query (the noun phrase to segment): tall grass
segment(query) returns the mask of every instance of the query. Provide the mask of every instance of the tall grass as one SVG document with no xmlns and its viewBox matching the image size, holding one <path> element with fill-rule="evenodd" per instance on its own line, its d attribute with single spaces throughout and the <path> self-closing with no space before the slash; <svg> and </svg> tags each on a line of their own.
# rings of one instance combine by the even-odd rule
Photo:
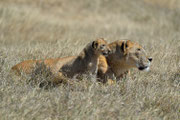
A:
<svg viewBox="0 0 180 120">
<path fill-rule="evenodd" d="M 1 0 L 0 3 L 0 119 L 91 119 L 173 119 L 171 120 L 180 119 L 180 28 L 180 12 L 180 3 L 176 0 L 171 2 L 159 0 L 156 2 L 148 0 L 85 0 L 54 0 L 48 1 L 38 0 L 34 1 L 30 0 Z M 41 88 L 37 85 L 32 85 L 22 80 L 15 78 L 10 78 L 8 75 L 11 67 L 21 61 L 29 59 L 41 59 L 61 57 L 65 56 L 76 55 L 82 50 L 86 43 L 100 37 L 104 37 L 110 42 L 119 39 L 130 39 L 138 42 L 145 47 L 148 54 L 153 57 L 153 61 L 150 72 L 146 73 L 134 69 L 131 76 L 123 79 L 116 84 L 112 85 L 103 85 L 95 82 L 94 78 L 86 76 L 81 80 L 72 79 L 72 84 L 66 86 L 62 85 L 47 89 Z M 38 77 L 42 80 L 46 80 L 46 78 Z"/>
</svg>

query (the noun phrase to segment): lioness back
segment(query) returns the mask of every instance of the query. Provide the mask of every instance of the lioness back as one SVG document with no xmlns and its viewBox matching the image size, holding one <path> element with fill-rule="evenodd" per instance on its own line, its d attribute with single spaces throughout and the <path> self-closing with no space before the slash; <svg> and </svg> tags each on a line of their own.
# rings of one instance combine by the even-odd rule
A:
<svg viewBox="0 0 180 120">
<path fill-rule="evenodd" d="M 16 75 L 20 76 L 23 71 L 25 74 L 30 74 L 35 67 L 35 66 L 37 62 L 37 60 L 27 60 L 22 62 L 18 64 L 17 64 L 11 68 L 12 72 L 15 72 Z"/>
<path fill-rule="evenodd" d="M 64 64 L 73 58 L 75 57 L 73 55 L 72 57 L 56 58 L 53 59 L 53 58 L 42 60 L 26 60 L 17 64 L 11 68 L 12 72 L 15 72 L 16 75 L 21 76 L 21 74 L 27 74 L 27 75 L 31 74 L 34 69 L 36 68 L 37 64 L 41 64 L 43 61 L 44 66 L 45 64 L 47 68 L 53 67 L 58 61 L 61 61 L 62 64 Z"/>
</svg>

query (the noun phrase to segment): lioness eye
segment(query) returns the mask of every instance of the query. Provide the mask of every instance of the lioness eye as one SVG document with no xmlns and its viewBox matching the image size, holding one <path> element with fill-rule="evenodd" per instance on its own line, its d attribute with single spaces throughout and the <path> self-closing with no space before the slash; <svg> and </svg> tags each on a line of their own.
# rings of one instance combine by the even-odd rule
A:
<svg viewBox="0 0 180 120">
<path fill-rule="evenodd" d="M 137 51 L 140 51 L 142 49 L 138 48 Z"/>
</svg>

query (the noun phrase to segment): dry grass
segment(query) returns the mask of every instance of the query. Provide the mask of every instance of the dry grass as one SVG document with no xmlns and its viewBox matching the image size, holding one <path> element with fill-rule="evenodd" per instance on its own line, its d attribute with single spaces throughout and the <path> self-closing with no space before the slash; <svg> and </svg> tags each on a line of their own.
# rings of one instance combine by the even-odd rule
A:
<svg viewBox="0 0 180 120">
<path fill-rule="evenodd" d="M 24 119 L 49 119 L 112 119 L 165 119 L 180 120 L 180 12 L 179 14 L 180 6 L 178 0 L 174 0 L 171 2 L 160 0 L 157 2 L 149 2 L 141 0 L 85 0 L 38 0 L 34 1 L 30 0 L 1 0 L 0 3 L 0 90 L 0 119 L 15 119 L 19 120 Z M 100 37 L 106 37 L 109 43 L 117 39 L 122 39 L 127 38 L 138 42 L 142 44 L 154 59 L 150 73 L 140 72 L 137 70 L 132 70 L 132 76 L 124 79 L 114 85 L 110 86 L 99 84 L 92 78 L 87 76 L 82 80 L 78 82 L 74 79 L 72 85 L 64 86 L 62 85 L 48 89 L 39 88 L 38 86 L 33 86 L 24 82 L 9 78 L 8 74 L 11 67 L 21 61 L 28 59 L 39 59 L 52 58 L 78 54 L 87 42 Z"/>
</svg>

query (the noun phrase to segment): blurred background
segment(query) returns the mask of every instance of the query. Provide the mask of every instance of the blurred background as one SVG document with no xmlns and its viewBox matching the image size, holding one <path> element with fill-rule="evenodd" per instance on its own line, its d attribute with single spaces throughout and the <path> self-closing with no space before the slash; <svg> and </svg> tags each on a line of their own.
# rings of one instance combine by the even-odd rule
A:
<svg viewBox="0 0 180 120">
<path fill-rule="evenodd" d="M 40 42 L 47 42 L 64 41 L 68 39 L 73 39 L 75 44 L 78 40 L 86 41 L 93 38 L 100 37 L 104 37 L 108 39 L 123 39 L 123 38 L 139 40 L 140 42 L 147 41 L 151 44 L 152 41 L 161 41 L 174 40 L 178 38 L 178 34 L 180 27 L 180 21 L 179 23 L 180 15 L 180 1 L 176 0 L 109 0 L 75 0 L 77 1 L 70 0 L 38 0 L 34 1 L 30 0 L 0 0 L 0 16 L 1 20 L 0 25 L 0 31 L 1 41 L 7 44 L 12 44 L 19 43 L 27 41 Z"/>
</svg>

